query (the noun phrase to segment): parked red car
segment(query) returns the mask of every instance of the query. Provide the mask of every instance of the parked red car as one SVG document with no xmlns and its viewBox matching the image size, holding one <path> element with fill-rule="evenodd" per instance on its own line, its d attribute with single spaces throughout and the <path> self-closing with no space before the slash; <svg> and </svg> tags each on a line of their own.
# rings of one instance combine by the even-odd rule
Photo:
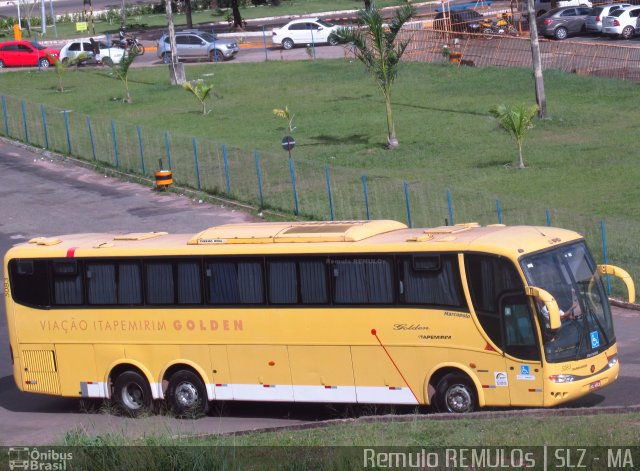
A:
<svg viewBox="0 0 640 471">
<path fill-rule="evenodd" d="M 52 64 L 48 56 L 49 55 L 57 58 L 59 55 L 59 50 L 50 48 L 30 41 L 21 40 L 19 41 L 11 41 L 0 43 L 0 68 L 15 66 L 38 66 L 45 68 Z"/>
</svg>

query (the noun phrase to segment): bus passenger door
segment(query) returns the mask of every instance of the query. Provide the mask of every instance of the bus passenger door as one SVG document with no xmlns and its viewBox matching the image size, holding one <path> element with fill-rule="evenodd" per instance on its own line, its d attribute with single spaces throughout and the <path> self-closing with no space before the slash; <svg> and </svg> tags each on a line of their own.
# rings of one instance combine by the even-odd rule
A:
<svg viewBox="0 0 640 471">
<path fill-rule="evenodd" d="M 522 294 L 513 294 L 502 297 L 500 303 L 501 312 L 503 317 L 504 337 L 504 349 L 509 385 L 511 405 L 516 406 L 543 406 L 543 373 L 540 349 L 531 309 L 530 298 Z"/>
</svg>

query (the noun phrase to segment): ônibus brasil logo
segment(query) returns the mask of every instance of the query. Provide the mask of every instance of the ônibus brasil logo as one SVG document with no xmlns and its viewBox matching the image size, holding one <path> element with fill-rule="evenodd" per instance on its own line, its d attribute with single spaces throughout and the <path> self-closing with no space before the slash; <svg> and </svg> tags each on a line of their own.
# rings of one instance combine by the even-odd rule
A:
<svg viewBox="0 0 640 471">
<path fill-rule="evenodd" d="M 72 452 L 63 452 L 50 449 L 45 450 L 41 450 L 37 448 L 19 447 L 13 447 L 8 449 L 9 459 L 9 470 L 16 470 L 45 471 L 64 471 L 68 469 L 67 462 L 73 459 Z"/>
</svg>

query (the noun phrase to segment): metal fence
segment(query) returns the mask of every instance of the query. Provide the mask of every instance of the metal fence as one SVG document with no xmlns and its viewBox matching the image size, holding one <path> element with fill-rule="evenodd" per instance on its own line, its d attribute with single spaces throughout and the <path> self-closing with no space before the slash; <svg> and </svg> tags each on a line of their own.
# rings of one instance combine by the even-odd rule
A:
<svg viewBox="0 0 640 471">
<path fill-rule="evenodd" d="M 450 51 L 458 51 L 462 53 L 463 64 L 479 67 L 493 66 L 502 67 L 532 67 L 531 48 L 529 38 L 498 34 L 491 36 L 480 34 L 443 32 L 430 29 L 406 29 L 401 32 L 406 37 L 410 37 L 411 41 L 404 57 L 410 60 L 425 62 L 444 62 L 448 59 L 442 54 L 443 46 L 447 45 Z M 554 69 L 566 72 L 629 80 L 640 80 L 640 48 L 624 44 L 609 44 L 580 42 L 568 40 L 558 41 L 540 39 L 542 66 L 545 70 Z"/>
<path fill-rule="evenodd" d="M 640 222 L 580 215 L 569 211 L 543 207 L 529 201 L 512 198 L 502 201 L 485 193 L 468 190 L 449 191 L 443 183 L 427 181 L 405 181 L 380 175 L 360 173 L 352 169 L 336 168 L 327 163 L 290 160 L 283 156 L 243 150 L 207 140 L 143 127 L 105 118 L 99 118 L 33 103 L 2 95 L 2 114 L 0 134 L 36 146 L 130 173 L 151 178 L 158 167 L 159 157 L 172 172 L 177 184 L 244 202 L 259 208 L 271 208 L 282 212 L 315 219 L 338 220 L 387 218 L 403 221 L 414 227 L 427 227 L 462 222 L 550 225 L 576 230 L 586 237 L 597 260 L 604 260 L 621 265 L 630 270 L 635 279 L 640 279 L 640 249 L 634 241 L 640 239 Z"/>
</svg>

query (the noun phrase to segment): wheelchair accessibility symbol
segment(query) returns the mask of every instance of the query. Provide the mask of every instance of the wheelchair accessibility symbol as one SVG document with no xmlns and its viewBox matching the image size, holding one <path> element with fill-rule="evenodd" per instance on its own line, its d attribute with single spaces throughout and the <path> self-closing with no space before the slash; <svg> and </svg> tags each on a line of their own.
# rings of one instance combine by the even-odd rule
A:
<svg viewBox="0 0 640 471">
<path fill-rule="evenodd" d="M 591 331 L 590 334 L 591 345 L 592 349 L 595 349 L 599 347 L 600 346 L 599 335 L 597 331 Z"/>
<path fill-rule="evenodd" d="M 530 369 L 529 365 L 521 365 L 520 368 L 520 374 L 523 375 L 530 375 Z"/>
</svg>

